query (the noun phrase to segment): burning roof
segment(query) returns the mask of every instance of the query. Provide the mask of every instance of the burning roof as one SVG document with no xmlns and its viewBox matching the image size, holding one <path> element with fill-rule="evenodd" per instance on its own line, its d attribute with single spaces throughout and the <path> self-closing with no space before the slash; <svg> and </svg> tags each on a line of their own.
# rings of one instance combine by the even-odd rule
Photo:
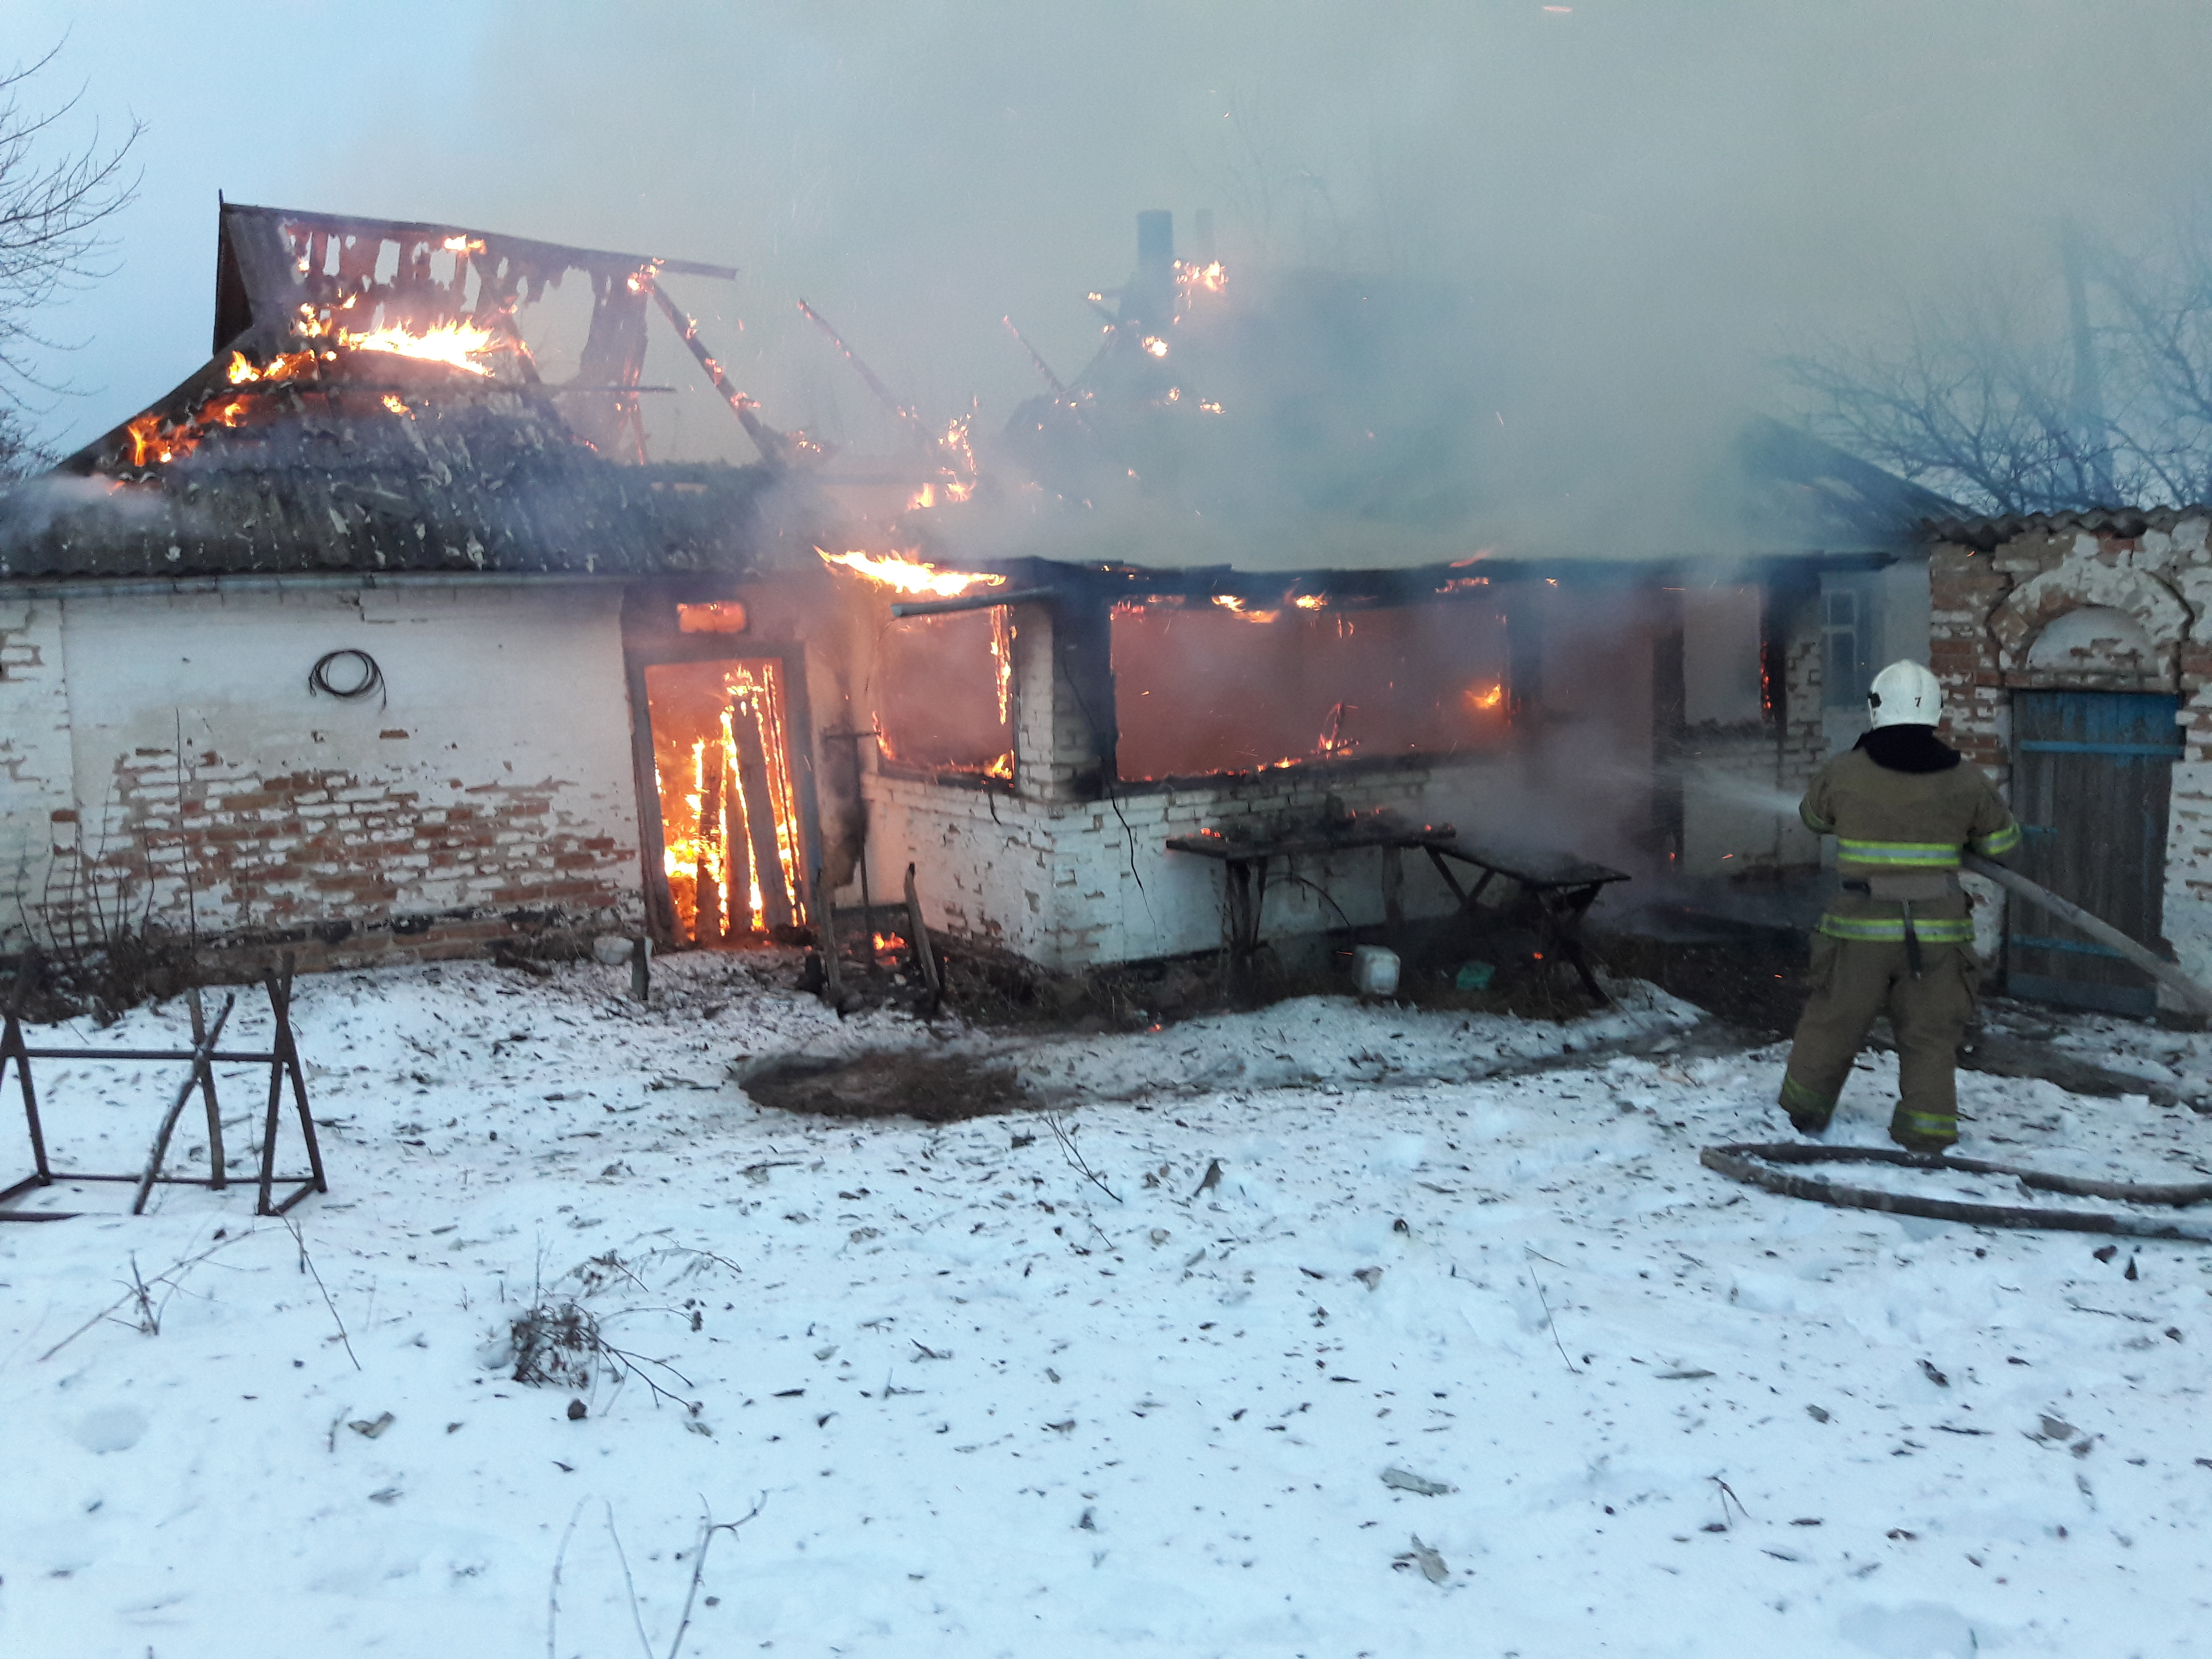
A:
<svg viewBox="0 0 2212 1659">
<path fill-rule="evenodd" d="M 1632 389 L 1528 359 L 1528 346 L 1451 284 L 1340 270 L 1227 269 L 1209 257 L 1176 260 L 1164 214 L 1143 216 L 1137 270 L 1121 290 L 1088 296 L 1104 324 L 1093 362 L 1063 385 L 1039 359 L 1053 388 L 1015 411 L 1000 452 L 1034 487 L 1030 520 L 1011 534 L 977 514 L 970 545 L 1018 541 L 1025 551 L 1066 562 L 1115 562 L 1166 570 L 1222 565 L 1246 574 L 1445 566 L 1483 549 L 1508 559 L 1892 558 L 1916 545 L 1918 521 L 1952 510 L 1942 499 L 1772 420 L 1698 421 L 1674 405 L 1639 410 Z"/>
<path fill-rule="evenodd" d="M 638 410 L 648 306 L 655 301 L 687 325 L 655 280 L 664 272 L 727 276 L 726 269 L 556 245 L 469 229 L 224 204 L 221 216 L 214 358 L 167 396 L 41 477 L 0 495 L 0 576 L 192 577 L 254 572 L 746 572 L 782 560 L 786 516 L 805 510 L 784 483 L 782 456 L 754 466 L 646 465 Z M 588 284 L 591 319 L 570 378 L 555 382 L 542 374 L 520 319 L 567 278 Z M 789 553 L 806 557 L 811 538 L 793 537 Z M 691 325 L 684 339 L 709 367 Z M 728 392 L 742 418 L 750 401 Z"/>
</svg>

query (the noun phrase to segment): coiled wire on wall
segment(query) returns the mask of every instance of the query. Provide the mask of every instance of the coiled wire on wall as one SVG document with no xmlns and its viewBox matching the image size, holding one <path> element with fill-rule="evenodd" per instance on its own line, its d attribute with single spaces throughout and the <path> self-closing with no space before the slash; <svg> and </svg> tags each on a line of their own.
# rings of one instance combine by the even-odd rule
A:
<svg viewBox="0 0 2212 1659">
<path fill-rule="evenodd" d="M 311 695 L 324 694 L 342 701 L 359 701 L 373 694 L 381 694 L 380 707 L 388 707 L 388 695 L 380 665 L 368 653 L 356 648 L 344 648 L 326 653 L 314 662 L 306 679 Z M 330 674 L 333 666 L 351 663 L 353 673 L 359 678 L 351 684 L 333 684 Z"/>
</svg>

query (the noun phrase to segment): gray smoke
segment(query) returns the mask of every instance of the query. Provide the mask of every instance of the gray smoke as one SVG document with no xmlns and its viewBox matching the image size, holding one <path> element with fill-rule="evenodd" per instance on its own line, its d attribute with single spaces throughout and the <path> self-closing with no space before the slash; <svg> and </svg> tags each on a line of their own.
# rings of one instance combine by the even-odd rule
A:
<svg viewBox="0 0 2212 1659">
<path fill-rule="evenodd" d="M 1577 0 L 1571 6 L 1431 0 L 1378 11 L 1322 3 L 870 6 L 812 3 L 388 9 L 368 30 L 350 15 L 267 12 L 213 32 L 188 7 L 125 18 L 36 0 L 15 10 L 18 41 L 75 30 L 64 68 L 88 78 L 91 112 L 151 119 L 145 199 L 122 223 L 124 270 L 56 317 L 53 332 L 88 341 L 59 368 L 100 393 L 53 416 L 57 435 L 79 441 L 134 410 L 197 364 L 206 349 L 214 196 L 473 224 L 589 245 L 736 263 L 744 281 L 683 288 L 717 349 L 773 416 L 867 453 L 890 452 L 897 434 L 860 382 L 793 309 L 802 294 L 829 314 L 891 385 L 939 421 L 975 407 L 987 431 L 1043 385 L 999 322 L 1010 313 L 1064 377 L 1096 348 L 1098 320 L 1080 297 L 1128 275 L 1138 210 L 1212 210 L 1231 273 L 1311 264 L 1430 285 L 1460 296 L 1472 337 L 1442 352 L 1486 426 L 1485 501 L 1467 537 L 1632 551 L 1695 538 L 1698 506 L 1686 487 L 1747 412 L 1776 404 L 1770 356 L 1802 331 L 1869 329 L 1970 270 L 2056 270 L 2055 227 L 2070 215 L 2106 239 L 2148 234 L 2208 170 L 2200 7 L 2147 0 L 2122 8 L 2021 0 L 1782 6 L 1745 0 Z M 695 389 L 651 407 L 657 453 L 750 458 L 733 422 L 665 341 L 647 374 Z"/>
</svg>

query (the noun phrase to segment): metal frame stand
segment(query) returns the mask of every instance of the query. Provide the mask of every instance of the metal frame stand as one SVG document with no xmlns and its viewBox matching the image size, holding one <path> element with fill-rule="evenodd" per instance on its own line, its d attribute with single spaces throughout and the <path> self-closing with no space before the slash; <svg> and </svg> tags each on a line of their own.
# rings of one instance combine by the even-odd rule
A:
<svg viewBox="0 0 2212 1659">
<path fill-rule="evenodd" d="M 218 1192 L 228 1188 L 213 1068 L 217 1064 L 268 1065 L 270 1079 L 258 1184 L 257 1216 L 282 1216 L 312 1193 L 328 1193 L 325 1174 L 289 1016 L 294 960 L 288 953 L 281 969 L 264 969 L 262 977 L 274 1021 L 273 1040 L 268 1051 L 225 1051 L 216 1046 L 238 999 L 232 993 L 210 1023 L 197 987 L 188 994 L 194 1045 L 187 1051 L 31 1047 L 25 1042 L 17 1010 L 9 1010 L 0 1028 L 0 1086 L 11 1062 L 15 1071 L 33 1158 L 33 1173 L 0 1190 L 0 1222 L 45 1222 L 72 1218 L 82 1212 L 12 1212 L 4 1206 L 31 1190 L 64 1181 L 132 1182 L 135 1191 L 130 1213 L 142 1215 L 155 1185 L 198 1185 Z M 117 1174 L 56 1170 L 50 1164 L 29 1062 L 33 1060 L 121 1062 L 177 1061 L 191 1066 L 164 1113 L 143 1170 Z M 209 1138 L 207 1176 L 165 1175 L 161 1170 L 176 1125 L 196 1088 L 204 1097 Z M 276 1172 L 276 1146 L 288 1080 L 311 1172 L 278 1176 Z M 280 1183 L 295 1187 L 279 1201 L 274 1190 Z"/>
</svg>

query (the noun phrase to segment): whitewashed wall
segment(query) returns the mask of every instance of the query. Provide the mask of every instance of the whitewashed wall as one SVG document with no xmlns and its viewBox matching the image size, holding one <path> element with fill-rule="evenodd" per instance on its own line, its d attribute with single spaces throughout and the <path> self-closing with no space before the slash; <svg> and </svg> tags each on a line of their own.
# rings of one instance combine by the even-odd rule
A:
<svg viewBox="0 0 2212 1659">
<path fill-rule="evenodd" d="M 637 827 L 617 591 L 562 584 L 544 586 L 326 587 L 37 599 L 27 609 L 41 654 L 35 678 L 0 681 L 9 749 L 0 748 L 0 848 L 17 849 L 0 914 L 0 940 L 66 923 L 51 904 L 57 890 L 93 892 L 112 910 L 118 897 L 178 928 L 194 917 L 203 934 L 344 923 L 368 933 L 438 919 L 460 945 L 472 915 L 640 912 Z M 384 692 L 353 702 L 309 693 L 307 672 L 325 652 L 365 650 L 383 669 Z M 58 842 L 59 880 L 31 867 Z M 75 836 L 54 836 L 53 811 L 76 812 Z"/>
</svg>

